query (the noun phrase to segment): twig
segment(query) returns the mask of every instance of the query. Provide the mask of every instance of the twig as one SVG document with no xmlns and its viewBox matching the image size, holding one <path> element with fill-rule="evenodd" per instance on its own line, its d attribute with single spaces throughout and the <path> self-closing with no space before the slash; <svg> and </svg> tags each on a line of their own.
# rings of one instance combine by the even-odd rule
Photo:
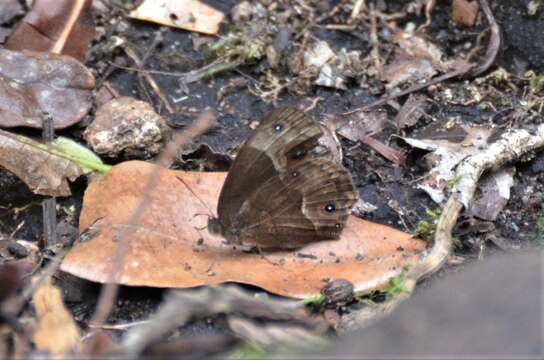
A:
<svg viewBox="0 0 544 360">
<path fill-rule="evenodd" d="M 47 248 L 53 246 L 57 243 L 56 228 L 56 197 L 50 197 L 42 201 L 43 227 L 43 238 L 42 247 Z M 54 121 L 50 114 L 43 114 L 42 139 L 45 144 L 50 143 L 54 140 Z"/>
<path fill-rule="evenodd" d="M 449 79 L 457 77 L 466 73 L 476 65 L 473 64 L 467 64 L 467 65 L 448 73 L 442 75 L 422 84 L 417 84 L 407 89 L 391 95 L 389 95 L 370 103 L 370 104 L 357 108 L 341 114 L 343 115 L 347 115 L 362 111 L 366 111 L 371 109 L 371 108 L 385 104 L 390 101 L 400 97 L 420 90 L 439 83 Z"/>
<path fill-rule="evenodd" d="M 370 4 L 370 20 L 371 24 L 370 31 L 370 37 L 372 45 L 371 55 L 373 60 L 380 79 L 383 78 L 383 64 L 380 55 L 379 50 L 379 46 L 377 26 L 377 16 L 373 4 Z"/>
<path fill-rule="evenodd" d="M 405 292 L 399 295 L 389 302 L 380 305 L 368 306 L 358 311 L 353 312 L 343 317 L 338 327 L 339 332 L 365 327 L 393 311 L 400 303 L 409 298 L 413 291 L 417 282 L 424 277 L 436 272 L 445 262 L 452 248 L 452 230 L 463 207 L 467 208 L 475 192 L 478 180 L 485 171 L 491 168 L 495 168 L 519 158 L 529 152 L 544 147 L 544 125 L 540 125 L 534 135 L 524 129 L 512 131 L 503 135 L 500 139 L 491 145 L 485 150 L 468 158 L 458 166 L 455 177 L 461 179 L 452 190 L 452 194 L 443 209 L 438 223 L 434 243 L 428 255 L 407 272 L 403 281 Z"/>
<path fill-rule="evenodd" d="M 12 313 L 18 313 L 22 310 L 25 305 L 31 298 L 36 290 L 48 279 L 56 272 L 63 258 L 67 251 L 60 251 L 39 273 L 33 276 L 33 280 L 30 286 L 26 287 L 15 299 L 9 307 Z"/>
<path fill-rule="evenodd" d="M 350 15 L 349 21 L 350 23 L 354 21 L 358 16 L 362 8 L 363 11 L 366 10 L 366 0 L 356 0 L 351 14 Z"/>
<path fill-rule="evenodd" d="M 170 113 L 175 113 L 175 111 L 162 91 L 150 74 L 143 70 L 140 74 L 147 82 L 155 92 Z M 134 62 L 139 69 L 143 68 L 144 64 L 143 62 L 136 53 L 131 47 L 125 44 L 123 48 L 124 48 L 125 52 Z"/>
<path fill-rule="evenodd" d="M 292 341 L 299 339 L 307 340 L 311 338 L 320 342 L 320 335 L 327 329 L 321 319 L 310 317 L 301 305 L 293 301 L 265 298 L 256 298 L 252 295 L 234 286 L 221 286 L 213 285 L 194 291 L 170 291 L 168 295 L 158 311 L 146 323 L 131 329 L 124 338 L 122 345 L 122 350 L 124 355 L 131 358 L 136 357 L 151 344 L 155 343 L 164 339 L 175 329 L 186 324 L 192 320 L 221 314 L 225 316 L 232 332 L 243 338 L 248 338 L 256 344 L 263 340 L 284 340 L 286 336 Z M 241 319 L 259 319 L 262 325 L 258 328 L 252 327 L 251 331 L 247 333 L 247 322 L 240 324 Z M 267 319 L 271 323 L 279 323 L 283 329 L 273 328 L 274 336 L 270 336 L 267 332 L 270 326 L 266 326 Z M 297 331 L 292 333 L 289 325 L 296 325 Z"/>
<path fill-rule="evenodd" d="M 129 249 L 128 240 L 137 227 L 132 225 L 138 224 L 141 220 L 144 211 L 150 201 L 151 193 L 158 181 L 161 169 L 168 166 L 175 155 L 178 148 L 182 146 L 198 135 L 202 133 L 210 127 L 215 120 L 215 116 L 210 112 L 205 112 L 186 130 L 175 135 L 172 141 L 170 141 L 162 152 L 157 160 L 157 164 L 162 166 L 150 173 L 145 186 L 139 203 L 128 222 L 129 226 L 125 228 L 119 233 L 118 246 L 113 258 L 113 268 L 106 283 L 103 287 L 92 319 L 90 324 L 100 324 L 104 323 L 114 303 L 118 290 L 118 284 L 115 282 L 123 266 L 126 255 Z"/>
<path fill-rule="evenodd" d="M 480 0 L 481 7 L 483 11 L 490 26 L 491 32 L 490 38 L 486 52 L 484 62 L 471 70 L 471 76 L 477 76 L 483 73 L 488 70 L 495 61 L 500 48 L 501 40 L 500 29 L 494 17 L 487 0 Z"/>
</svg>

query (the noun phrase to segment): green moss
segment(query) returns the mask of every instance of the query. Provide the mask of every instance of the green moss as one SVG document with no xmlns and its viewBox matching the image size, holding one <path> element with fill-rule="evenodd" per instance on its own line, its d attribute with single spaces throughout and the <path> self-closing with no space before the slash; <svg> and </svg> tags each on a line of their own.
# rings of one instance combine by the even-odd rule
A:
<svg viewBox="0 0 544 360">
<path fill-rule="evenodd" d="M 529 86 L 532 92 L 537 93 L 538 93 L 544 90 L 544 75 L 539 75 L 537 74 L 533 71 L 527 71 L 524 75 L 525 80 L 529 80 Z"/>
<path fill-rule="evenodd" d="M 440 216 L 440 209 L 425 209 L 429 219 L 424 219 L 419 221 L 413 234 L 417 237 L 421 238 L 427 241 L 432 241 L 435 236 L 437 223 Z"/>
<path fill-rule="evenodd" d="M 389 279 L 388 286 L 383 292 L 387 300 L 388 300 L 402 293 L 406 293 L 407 289 L 403 286 L 406 273 L 408 271 L 408 267 L 405 267 L 400 274 L 396 276 Z"/>
<path fill-rule="evenodd" d="M 495 85 L 500 85 L 509 81 L 510 77 L 510 74 L 504 68 L 500 67 L 485 77 L 486 80 Z"/>
<path fill-rule="evenodd" d="M 249 344 L 243 344 L 230 351 L 223 355 L 225 359 L 265 359 L 270 356 L 263 350 L 253 345 Z"/>
<path fill-rule="evenodd" d="M 222 58 L 226 59 L 226 62 L 233 62 L 250 63 L 260 59 L 264 54 L 265 43 L 257 37 L 255 38 L 248 38 L 243 32 L 232 32 L 217 41 L 209 46 L 205 53 L 206 57 L 213 59 Z"/>
</svg>

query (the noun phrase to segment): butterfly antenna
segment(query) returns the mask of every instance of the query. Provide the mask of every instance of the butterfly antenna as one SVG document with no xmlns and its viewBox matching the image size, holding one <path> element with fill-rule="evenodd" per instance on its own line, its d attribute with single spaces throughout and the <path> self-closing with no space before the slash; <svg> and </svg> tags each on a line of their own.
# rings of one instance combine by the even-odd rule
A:
<svg viewBox="0 0 544 360">
<path fill-rule="evenodd" d="M 214 218 L 213 212 L 211 210 L 207 205 L 192 189 L 181 177 L 176 176 L 176 177 L 187 189 L 191 194 L 197 198 L 199 202 L 203 205 L 204 208 L 208 210 L 209 214 L 202 214 L 198 213 L 193 216 L 205 215 L 209 217 Z"/>
</svg>

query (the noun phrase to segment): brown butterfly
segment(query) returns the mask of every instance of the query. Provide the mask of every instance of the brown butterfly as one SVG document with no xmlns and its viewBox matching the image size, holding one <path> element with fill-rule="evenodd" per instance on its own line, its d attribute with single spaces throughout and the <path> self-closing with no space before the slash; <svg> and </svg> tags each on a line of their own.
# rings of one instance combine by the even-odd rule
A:
<svg viewBox="0 0 544 360">
<path fill-rule="evenodd" d="M 209 232 L 222 234 L 230 244 L 251 245 L 266 249 L 294 249 L 316 241 L 338 239 L 357 197 L 351 177 L 344 167 L 334 161 L 331 151 L 318 141 L 324 134 L 321 126 L 299 110 L 289 108 L 277 108 L 267 115 L 241 148 L 228 174 L 220 195 L 218 206 L 218 218 L 210 218 L 208 225 Z"/>
</svg>

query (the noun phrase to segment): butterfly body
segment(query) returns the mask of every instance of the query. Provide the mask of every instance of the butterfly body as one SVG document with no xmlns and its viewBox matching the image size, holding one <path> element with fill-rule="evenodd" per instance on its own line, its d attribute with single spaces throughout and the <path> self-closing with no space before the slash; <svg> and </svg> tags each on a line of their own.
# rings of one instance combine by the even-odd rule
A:
<svg viewBox="0 0 544 360">
<path fill-rule="evenodd" d="M 357 196 L 350 175 L 342 165 L 335 162 L 329 149 L 320 144 L 319 140 L 323 135 L 323 131 L 319 125 L 303 113 L 295 109 L 279 108 L 267 115 L 240 150 L 223 185 L 218 206 L 218 218 L 209 220 L 209 230 L 224 236 L 229 243 L 243 245 L 254 245 L 260 248 L 273 249 L 289 249 L 298 248 L 315 241 L 338 239 Z"/>
</svg>

